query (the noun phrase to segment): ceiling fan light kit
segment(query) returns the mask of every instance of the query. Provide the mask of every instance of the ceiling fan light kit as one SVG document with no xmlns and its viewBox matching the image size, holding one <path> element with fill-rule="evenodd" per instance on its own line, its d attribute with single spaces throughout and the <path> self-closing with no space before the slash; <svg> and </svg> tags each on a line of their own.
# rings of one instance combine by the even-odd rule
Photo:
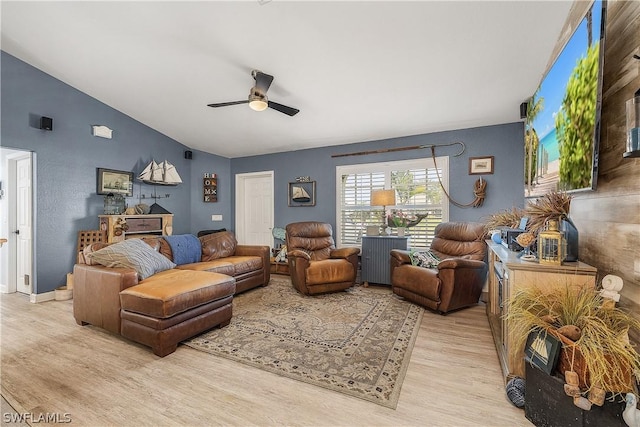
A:
<svg viewBox="0 0 640 427">
<path fill-rule="evenodd" d="M 249 107 L 255 111 L 262 111 L 268 108 L 268 103 L 266 97 L 259 94 L 253 90 L 249 97 Z"/>
<path fill-rule="evenodd" d="M 262 111 L 268 108 L 271 108 L 288 115 L 293 116 L 299 112 L 298 109 L 290 107 L 277 103 L 268 100 L 266 93 L 270 86 L 273 80 L 273 76 L 261 72 L 257 70 L 252 70 L 251 74 L 256 82 L 255 86 L 251 90 L 247 100 L 208 104 L 209 107 L 214 107 L 214 108 L 240 104 L 244 104 L 248 103 L 250 108 L 256 111 Z"/>
</svg>

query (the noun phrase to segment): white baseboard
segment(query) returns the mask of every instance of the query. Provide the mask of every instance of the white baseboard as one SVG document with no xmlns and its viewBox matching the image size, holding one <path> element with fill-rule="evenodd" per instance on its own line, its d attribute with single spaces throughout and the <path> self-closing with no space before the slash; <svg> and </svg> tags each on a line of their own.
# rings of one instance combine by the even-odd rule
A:
<svg viewBox="0 0 640 427">
<path fill-rule="evenodd" d="M 0 293 L 9 293 L 9 288 L 7 284 L 0 284 Z"/>
<path fill-rule="evenodd" d="M 55 291 L 51 291 L 46 293 L 38 294 L 30 294 L 30 302 L 33 303 L 37 303 L 54 300 L 55 298 Z"/>
</svg>

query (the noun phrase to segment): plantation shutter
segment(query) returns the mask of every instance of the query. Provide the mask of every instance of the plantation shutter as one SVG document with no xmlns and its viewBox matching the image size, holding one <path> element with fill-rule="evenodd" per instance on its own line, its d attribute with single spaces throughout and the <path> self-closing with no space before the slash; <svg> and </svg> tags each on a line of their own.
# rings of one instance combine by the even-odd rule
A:
<svg viewBox="0 0 640 427">
<path fill-rule="evenodd" d="M 443 204 L 444 196 L 437 178 L 435 166 L 432 159 L 421 159 L 417 160 L 341 166 L 336 167 L 337 221 L 336 245 L 341 246 L 360 246 L 362 236 L 366 234 L 367 226 L 382 226 L 386 223 L 382 206 L 371 206 L 371 191 L 391 188 L 396 190 L 396 206 L 386 206 L 386 213 L 401 212 L 411 218 L 418 214 L 429 214 L 421 222 L 406 231 L 409 236 L 409 246 L 415 248 L 425 248 L 430 245 L 436 225 L 448 219 L 448 204 Z M 439 172 L 445 186 L 448 181 L 448 158 L 437 158 Z M 395 235 L 398 229 L 392 228 L 391 234 Z"/>
<path fill-rule="evenodd" d="M 379 206 L 370 206 L 371 191 L 385 189 L 385 174 L 379 171 L 377 172 L 349 173 L 341 176 L 342 184 L 340 206 L 341 204 L 340 220 L 341 226 L 341 243 L 344 245 L 360 245 L 362 236 L 369 225 L 377 225 L 382 226 L 383 222 L 383 208 Z"/>
</svg>

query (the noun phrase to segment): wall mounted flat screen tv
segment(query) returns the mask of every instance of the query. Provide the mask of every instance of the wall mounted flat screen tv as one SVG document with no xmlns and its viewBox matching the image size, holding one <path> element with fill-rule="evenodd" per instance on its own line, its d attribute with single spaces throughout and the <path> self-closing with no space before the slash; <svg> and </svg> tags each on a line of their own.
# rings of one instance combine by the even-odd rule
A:
<svg viewBox="0 0 640 427">
<path fill-rule="evenodd" d="M 538 197 L 553 191 L 571 192 L 596 189 L 601 101 L 603 71 L 604 31 L 606 11 L 606 0 L 596 0 L 590 6 L 561 51 L 544 76 L 535 93 L 529 101 L 525 126 L 525 162 L 524 167 L 525 197 Z"/>
</svg>

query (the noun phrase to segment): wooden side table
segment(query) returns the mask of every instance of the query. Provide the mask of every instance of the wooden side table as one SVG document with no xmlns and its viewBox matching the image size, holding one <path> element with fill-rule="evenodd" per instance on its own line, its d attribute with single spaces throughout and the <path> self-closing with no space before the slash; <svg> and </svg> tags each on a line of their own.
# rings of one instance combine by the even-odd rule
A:
<svg viewBox="0 0 640 427">
<path fill-rule="evenodd" d="M 275 257 L 271 257 L 270 260 L 270 272 L 271 274 L 275 274 L 290 275 L 289 271 L 289 267 L 288 263 L 284 262 L 279 262 L 275 261 Z"/>
</svg>

